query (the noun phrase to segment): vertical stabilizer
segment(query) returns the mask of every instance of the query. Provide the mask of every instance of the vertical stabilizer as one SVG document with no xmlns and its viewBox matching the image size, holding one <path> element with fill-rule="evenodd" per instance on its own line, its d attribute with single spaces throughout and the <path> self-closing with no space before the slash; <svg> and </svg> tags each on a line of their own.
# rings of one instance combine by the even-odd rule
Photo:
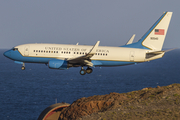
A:
<svg viewBox="0 0 180 120">
<path fill-rule="evenodd" d="M 135 43 L 129 44 L 122 46 L 120 47 L 140 48 L 141 49 L 149 49 L 155 51 L 161 51 L 166 35 L 168 29 L 172 14 L 172 12 L 164 12 L 163 14 L 154 24 L 146 33 L 139 41 Z"/>
<path fill-rule="evenodd" d="M 139 42 L 142 42 L 142 45 L 145 47 L 155 51 L 160 51 L 162 48 L 166 35 L 170 21 L 171 20 L 172 12 L 165 12 L 159 19 L 149 30 L 142 38 Z"/>
</svg>

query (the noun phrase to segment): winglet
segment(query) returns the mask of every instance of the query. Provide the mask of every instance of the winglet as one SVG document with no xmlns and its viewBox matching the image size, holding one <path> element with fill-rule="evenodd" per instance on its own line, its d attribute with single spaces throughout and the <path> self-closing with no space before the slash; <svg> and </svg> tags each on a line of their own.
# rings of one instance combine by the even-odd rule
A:
<svg viewBox="0 0 180 120">
<path fill-rule="evenodd" d="M 126 45 L 131 44 L 132 44 L 133 40 L 134 40 L 135 34 L 133 34 L 133 35 L 126 44 Z"/>
<path fill-rule="evenodd" d="M 87 61 L 96 53 L 96 49 L 98 48 L 100 41 L 97 41 L 97 42 L 92 48 L 88 54 L 75 58 L 68 59 L 69 62 L 73 63 L 77 62 L 75 63 L 79 63 L 79 61 L 83 61 L 83 64 L 87 64 L 85 65 L 93 67 L 92 66 L 94 65 L 90 62 L 92 61 Z M 81 64 L 82 64 L 82 63 L 81 62 Z"/>
<path fill-rule="evenodd" d="M 98 42 L 96 43 L 88 54 L 95 54 L 96 52 L 96 50 L 99 45 L 100 41 L 96 41 Z"/>
</svg>

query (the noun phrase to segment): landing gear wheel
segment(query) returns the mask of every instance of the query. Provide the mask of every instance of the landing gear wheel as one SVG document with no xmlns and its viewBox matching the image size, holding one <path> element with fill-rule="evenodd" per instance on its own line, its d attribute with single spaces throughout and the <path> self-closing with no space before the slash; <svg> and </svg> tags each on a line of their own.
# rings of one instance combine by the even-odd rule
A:
<svg viewBox="0 0 180 120">
<path fill-rule="evenodd" d="M 88 74 L 92 73 L 93 69 L 92 71 L 92 68 L 87 68 L 86 71 Z"/>
<path fill-rule="evenodd" d="M 21 66 L 23 67 L 20 69 L 25 70 L 25 66 Z"/>
<path fill-rule="evenodd" d="M 85 75 L 86 74 L 86 70 L 82 69 L 81 68 L 80 73 L 81 75 Z"/>
</svg>

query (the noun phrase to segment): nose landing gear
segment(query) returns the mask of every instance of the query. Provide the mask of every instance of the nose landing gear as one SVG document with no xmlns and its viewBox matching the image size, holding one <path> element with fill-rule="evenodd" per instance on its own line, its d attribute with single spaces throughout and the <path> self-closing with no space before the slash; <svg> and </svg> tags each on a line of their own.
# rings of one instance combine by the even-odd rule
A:
<svg viewBox="0 0 180 120">
<path fill-rule="evenodd" d="M 25 70 L 25 65 L 24 62 L 21 68 L 23 70 Z"/>
<path fill-rule="evenodd" d="M 83 67 L 81 67 L 80 73 L 81 75 L 85 75 L 87 72 L 88 74 L 92 73 L 93 70 L 91 70 L 93 69 L 88 67 L 85 71 Z"/>
</svg>

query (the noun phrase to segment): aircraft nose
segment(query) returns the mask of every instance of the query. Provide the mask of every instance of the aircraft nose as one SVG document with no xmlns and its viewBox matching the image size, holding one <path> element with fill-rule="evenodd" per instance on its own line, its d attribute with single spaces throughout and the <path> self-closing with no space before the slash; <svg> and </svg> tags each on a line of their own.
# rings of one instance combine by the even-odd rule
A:
<svg viewBox="0 0 180 120">
<path fill-rule="evenodd" d="M 7 50 L 9 51 L 4 52 L 3 54 L 4 56 L 9 58 L 11 55 L 11 51 Z"/>
</svg>

